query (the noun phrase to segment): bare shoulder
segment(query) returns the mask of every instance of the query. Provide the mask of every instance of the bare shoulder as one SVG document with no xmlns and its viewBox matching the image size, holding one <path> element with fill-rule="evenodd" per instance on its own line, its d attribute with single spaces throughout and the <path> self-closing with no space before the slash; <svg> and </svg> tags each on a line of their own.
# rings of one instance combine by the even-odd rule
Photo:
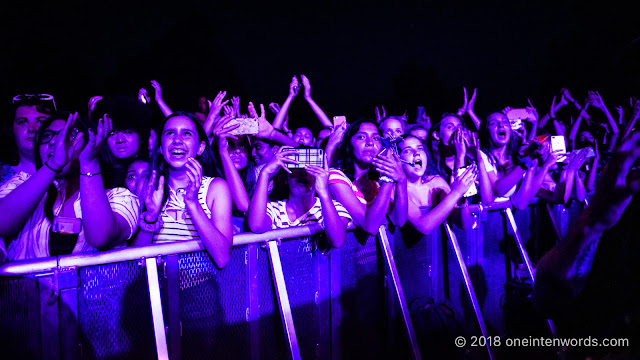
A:
<svg viewBox="0 0 640 360">
<path fill-rule="evenodd" d="M 230 192 L 229 187 L 226 181 L 222 178 L 216 178 L 212 179 L 207 192 L 207 204 L 211 207 L 215 201 L 223 199 L 226 201 L 230 201 Z"/>
</svg>

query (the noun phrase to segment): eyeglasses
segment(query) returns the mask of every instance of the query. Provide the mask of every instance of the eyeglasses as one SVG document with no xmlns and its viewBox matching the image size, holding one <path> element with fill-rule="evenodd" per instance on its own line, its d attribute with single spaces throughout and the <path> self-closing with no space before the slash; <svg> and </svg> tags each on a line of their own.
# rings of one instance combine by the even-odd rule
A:
<svg viewBox="0 0 640 360">
<path fill-rule="evenodd" d="M 53 95 L 47 94 L 20 94 L 22 95 L 17 95 L 13 97 L 13 101 L 11 102 L 14 104 L 18 102 L 27 101 L 32 101 L 36 100 L 43 101 L 50 101 L 53 105 L 54 110 L 58 111 L 57 110 L 55 102 Z"/>
<path fill-rule="evenodd" d="M 47 144 L 51 142 L 60 132 L 61 130 L 57 131 L 49 130 L 44 130 L 41 135 L 39 141 L 40 144 Z M 79 132 L 78 128 L 73 128 L 70 134 L 70 138 L 72 141 Z"/>
</svg>

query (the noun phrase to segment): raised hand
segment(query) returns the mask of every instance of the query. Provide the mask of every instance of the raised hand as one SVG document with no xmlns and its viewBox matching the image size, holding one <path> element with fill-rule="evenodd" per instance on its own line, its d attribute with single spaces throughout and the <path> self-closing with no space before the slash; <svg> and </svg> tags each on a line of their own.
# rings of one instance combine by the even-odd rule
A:
<svg viewBox="0 0 640 360">
<path fill-rule="evenodd" d="M 570 156 L 569 158 L 569 162 L 567 168 L 569 170 L 576 171 L 580 169 L 586 160 L 586 151 L 580 151 L 578 152 L 573 152 Z"/>
<path fill-rule="evenodd" d="M 237 96 L 235 96 L 231 98 L 231 101 L 235 116 L 238 117 L 239 117 L 240 113 L 240 98 Z"/>
<path fill-rule="evenodd" d="M 140 88 L 138 94 L 138 100 L 143 103 L 146 104 L 148 104 L 150 100 L 147 94 L 147 90 L 144 88 Z"/>
<path fill-rule="evenodd" d="M 269 108 L 273 113 L 277 115 L 279 112 L 281 108 L 279 104 L 275 102 L 273 102 L 269 104 Z"/>
<path fill-rule="evenodd" d="M 467 144 L 464 139 L 463 132 L 459 129 L 454 132 L 454 133 L 450 140 L 455 149 L 456 153 L 456 159 L 458 159 L 462 162 L 466 155 Z"/>
<path fill-rule="evenodd" d="M 330 196 L 328 186 L 329 173 L 328 169 L 319 166 L 307 165 L 305 168 L 307 172 L 315 178 L 315 187 L 316 193 L 320 196 Z"/>
<path fill-rule="evenodd" d="M 234 111 L 233 107 L 228 105 L 224 105 L 223 110 L 225 116 L 228 116 L 235 117 L 234 112 Z"/>
<path fill-rule="evenodd" d="M 466 87 L 463 87 L 464 93 L 464 98 L 463 105 L 462 107 L 458 109 L 457 114 L 458 116 L 462 116 L 463 115 L 467 112 L 468 104 L 468 97 L 466 89 Z"/>
<path fill-rule="evenodd" d="M 292 159 L 285 157 L 288 155 L 293 155 L 298 153 L 298 151 L 292 148 L 288 147 L 281 147 L 280 149 L 263 168 L 260 172 L 263 172 L 271 178 L 280 168 L 284 169 L 287 173 L 291 174 L 291 172 L 288 168 L 286 164 L 289 163 L 298 164 L 299 162 Z"/>
<path fill-rule="evenodd" d="M 555 116 L 556 100 L 556 96 L 554 96 L 552 100 L 552 103 L 549 112 L 549 116 L 551 119 L 555 119 L 556 115 Z"/>
<path fill-rule="evenodd" d="M 624 111 L 622 106 L 618 106 L 615 108 L 618 114 L 618 124 L 621 125 L 624 123 Z"/>
<path fill-rule="evenodd" d="M 594 106 L 599 109 L 603 109 L 605 106 L 601 96 L 600 96 L 599 92 L 595 91 L 589 91 L 588 94 L 587 101 L 588 101 Z"/>
<path fill-rule="evenodd" d="M 112 121 L 106 113 L 99 121 L 95 135 L 93 130 L 89 129 L 89 139 L 86 145 L 78 157 L 82 166 L 83 163 L 88 163 L 97 162 L 100 149 L 103 147 L 112 131 Z"/>
<path fill-rule="evenodd" d="M 378 154 L 373 160 L 373 164 L 375 168 L 381 175 L 385 175 L 387 176 L 396 182 L 401 182 L 406 181 L 406 176 L 400 159 L 397 154 L 393 151 L 388 150 L 382 154 Z"/>
<path fill-rule="evenodd" d="M 382 120 L 383 119 L 387 117 L 386 111 L 384 107 L 385 106 L 381 106 L 382 113 L 380 110 L 376 105 L 375 110 L 375 114 L 377 123 L 380 123 Z"/>
<path fill-rule="evenodd" d="M 153 170 L 149 179 L 146 185 L 146 188 L 144 192 L 144 204 L 146 208 L 145 221 L 149 223 L 155 223 L 161 210 L 164 194 L 164 188 L 165 180 L 164 176 L 160 176 L 157 186 L 156 185 L 157 171 Z"/>
<path fill-rule="evenodd" d="M 74 136 L 67 137 L 67 133 L 71 130 L 79 117 L 77 111 L 76 113 L 70 114 L 63 128 L 56 136 L 53 154 L 46 162 L 51 168 L 57 171 L 62 170 L 73 158 L 74 154 L 82 147 L 83 139 L 83 133 L 78 133 Z"/>
<path fill-rule="evenodd" d="M 561 93 L 564 98 L 570 103 L 575 103 L 575 101 L 571 95 L 570 94 L 568 89 L 564 88 L 562 90 L 561 88 Z"/>
<path fill-rule="evenodd" d="M 189 178 L 189 183 L 185 190 L 184 197 L 184 201 L 186 205 L 194 205 L 194 204 L 199 206 L 198 197 L 199 190 L 202 184 L 203 174 L 203 170 L 201 164 L 194 158 L 189 158 L 185 165 L 187 169 L 186 173 Z"/>
<path fill-rule="evenodd" d="M 304 85 L 304 96 L 305 100 L 307 100 L 311 99 L 311 87 L 309 79 L 303 74 L 301 75 L 302 83 L 303 87 Z"/>
<path fill-rule="evenodd" d="M 451 185 L 451 192 L 461 197 L 468 191 L 472 184 L 477 180 L 478 176 L 478 169 L 476 164 L 471 164 L 473 165 L 467 167 L 460 176 L 455 176 L 452 184 Z"/>
<path fill-rule="evenodd" d="M 468 113 L 474 113 L 474 108 L 475 101 L 477 94 L 477 88 L 474 88 L 473 94 L 472 95 L 467 104 L 466 111 Z M 466 91 L 465 92 L 466 94 Z"/>
<path fill-rule="evenodd" d="M 237 139 L 237 137 L 231 134 L 232 131 L 240 126 L 240 123 L 236 124 L 226 127 L 225 126 L 233 119 L 233 116 L 225 115 L 216 122 L 211 132 L 214 139 L 218 146 L 218 149 L 222 155 L 222 152 L 228 150 L 228 138 Z"/>
<path fill-rule="evenodd" d="M 537 122 L 539 118 L 536 108 L 534 107 L 529 99 L 527 99 L 529 106 L 526 107 L 527 113 L 528 111 L 529 117 L 526 119 L 529 120 L 531 122 L 537 123 Z"/>
<path fill-rule="evenodd" d="M 298 94 L 299 88 L 299 82 L 296 76 L 294 75 L 290 84 L 289 95 L 290 97 L 294 97 Z"/>
<path fill-rule="evenodd" d="M 209 101 L 209 113 L 206 118 L 212 117 L 216 120 L 220 117 L 220 113 L 222 109 L 229 101 L 229 100 L 224 101 L 224 99 L 226 95 L 226 91 L 220 91 L 216 96 L 213 101 Z"/>
<path fill-rule="evenodd" d="M 152 87 L 154 88 L 154 92 L 155 92 L 154 98 L 157 103 L 162 103 L 163 101 L 162 93 L 162 89 L 160 85 L 157 81 L 153 80 L 150 81 Z"/>
<path fill-rule="evenodd" d="M 346 132 L 347 126 L 346 122 L 339 125 L 341 126 L 335 127 L 333 128 L 329 137 L 327 144 L 327 148 L 337 147 L 343 140 L 345 132 Z"/>
<path fill-rule="evenodd" d="M 266 119 L 264 105 L 260 103 L 261 113 L 259 117 L 253 103 L 249 101 L 248 109 L 250 118 L 258 118 L 258 132 L 255 137 L 268 139 L 272 137 L 272 135 L 275 130 L 271 123 Z"/>
<path fill-rule="evenodd" d="M 103 99 L 103 97 L 101 96 L 94 96 L 92 97 L 91 97 L 88 103 L 88 114 L 91 115 L 91 114 L 94 110 L 97 102 Z"/>
</svg>

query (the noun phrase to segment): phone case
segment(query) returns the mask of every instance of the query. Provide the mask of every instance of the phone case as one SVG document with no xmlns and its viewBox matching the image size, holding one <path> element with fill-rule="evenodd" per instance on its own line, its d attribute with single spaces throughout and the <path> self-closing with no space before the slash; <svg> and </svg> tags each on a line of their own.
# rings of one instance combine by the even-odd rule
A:
<svg viewBox="0 0 640 360">
<path fill-rule="evenodd" d="M 516 109 L 512 109 L 506 113 L 508 120 L 513 120 L 520 119 L 520 120 L 524 119 L 528 119 L 530 115 L 526 108 L 518 108 Z"/>
<path fill-rule="evenodd" d="M 52 225 L 52 229 L 54 232 L 66 234 L 76 234 L 80 233 L 82 227 L 82 223 L 81 219 L 68 217 L 56 216 L 55 217 Z"/>
<path fill-rule="evenodd" d="M 306 148 L 304 149 L 296 149 L 297 154 L 286 155 L 286 159 L 287 158 L 298 161 L 300 163 L 287 163 L 287 168 L 303 168 L 307 165 L 312 165 L 320 167 L 324 167 L 324 151 L 321 149 L 312 149 Z"/>
<path fill-rule="evenodd" d="M 333 124 L 334 128 L 336 128 L 346 122 L 346 117 L 344 116 L 334 116 L 333 119 Z"/>
<path fill-rule="evenodd" d="M 258 123 L 258 118 L 236 118 L 229 121 L 223 129 L 232 126 L 236 124 L 240 124 L 240 126 L 230 132 L 230 134 L 235 135 L 253 135 L 257 134 L 259 130 Z"/>
</svg>

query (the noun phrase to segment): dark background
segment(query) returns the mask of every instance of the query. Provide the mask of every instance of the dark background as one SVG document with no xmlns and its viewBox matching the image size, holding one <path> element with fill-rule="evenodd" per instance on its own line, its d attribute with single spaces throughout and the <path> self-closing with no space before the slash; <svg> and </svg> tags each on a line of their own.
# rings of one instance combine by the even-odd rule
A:
<svg viewBox="0 0 640 360">
<path fill-rule="evenodd" d="M 328 115 L 373 116 L 373 106 L 384 104 L 390 114 L 415 113 L 416 105 L 424 105 L 432 118 L 439 118 L 444 111 L 454 111 L 462 104 L 462 87 L 478 88 L 476 111 L 480 117 L 505 106 L 524 107 L 528 97 L 542 114 L 548 109 L 553 95 L 565 86 L 576 99 L 584 99 L 587 90 L 598 90 L 615 117 L 615 106 L 628 103 L 629 96 L 639 96 L 640 22 L 634 6 L 607 2 L 587 3 L 580 1 L 562 0 L 537 2 L 501 1 L 451 2 L 386 1 L 264 2 L 258 3 L 224 2 L 157 2 L 147 1 L 75 2 L 13 2 L 3 5 L 6 40 L 2 57 L 2 113 L 9 117 L 11 97 L 20 93 L 53 93 L 59 108 L 86 113 L 87 101 L 92 95 L 135 94 L 141 86 L 153 92 L 148 80 L 155 79 L 162 85 L 165 100 L 173 110 L 189 109 L 197 95 L 203 94 L 212 99 L 220 89 L 241 97 L 243 107 L 248 103 L 284 102 L 292 75 L 303 73 L 311 79 L 313 97 Z M 290 110 L 291 127 L 316 119 L 299 93 Z"/>
</svg>

